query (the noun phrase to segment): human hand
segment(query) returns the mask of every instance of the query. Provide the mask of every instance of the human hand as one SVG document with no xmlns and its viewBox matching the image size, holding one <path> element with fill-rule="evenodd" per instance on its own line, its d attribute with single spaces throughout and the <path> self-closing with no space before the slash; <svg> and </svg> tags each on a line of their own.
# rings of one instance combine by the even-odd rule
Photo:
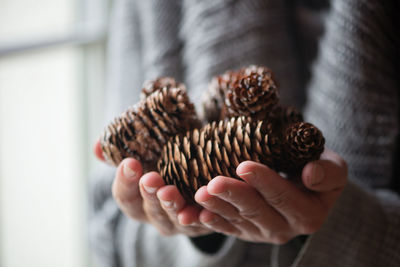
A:
<svg viewBox="0 0 400 267">
<path fill-rule="evenodd" d="M 199 216 L 200 221 L 214 231 L 236 236 L 241 239 L 254 242 L 265 242 L 277 244 L 286 243 L 297 235 L 310 234 L 314 233 L 320 229 L 337 199 L 341 193 L 347 182 L 347 166 L 343 159 L 332 151 L 327 150 L 321 155 L 321 159 L 307 164 L 302 171 L 302 181 L 306 188 L 301 189 L 282 177 L 277 173 L 264 165 L 250 161 L 242 162 L 236 170 L 238 174 L 244 181 L 239 180 L 228 177 L 219 176 L 210 181 L 208 185 L 199 189 L 195 196 L 195 200 L 204 207 Z"/>
<path fill-rule="evenodd" d="M 166 185 L 160 175 L 156 172 L 150 172 L 142 175 L 142 167 L 139 161 L 132 158 L 126 158 L 118 166 L 112 188 L 112 192 L 113 196 L 121 210 L 124 214 L 132 219 L 152 224 L 162 235 L 172 235 L 181 233 L 193 237 L 210 233 L 213 231 L 203 225 L 198 220 L 198 216 L 200 212 L 200 208 L 196 206 L 187 204 L 175 185 Z M 104 160 L 99 141 L 94 146 L 94 153 L 100 160 Z"/>
</svg>

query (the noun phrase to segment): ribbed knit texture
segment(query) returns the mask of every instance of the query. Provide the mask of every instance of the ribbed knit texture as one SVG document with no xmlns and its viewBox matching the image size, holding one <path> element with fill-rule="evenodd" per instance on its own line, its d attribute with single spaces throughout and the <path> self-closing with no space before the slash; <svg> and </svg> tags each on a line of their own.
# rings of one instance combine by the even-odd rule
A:
<svg viewBox="0 0 400 267">
<path fill-rule="evenodd" d="M 183 53 L 183 58 L 185 73 L 185 81 L 189 89 L 189 93 L 193 99 L 200 99 L 212 76 L 220 74 L 226 70 L 254 64 L 267 64 L 274 72 L 280 86 L 282 103 L 295 104 L 300 105 L 303 93 L 299 84 L 299 75 L 296 64 L 297 56 L 293 46 L 289 23 L 288 12 L 289 8 L 285 1 L 261 1 L 257 0 L 239 1 L 218 1 L 210 0 L 202 1 L 184 0 L 180 36 L 184 42 Z"/>
<path fill-rule="evenodd" d="M 99 167 L 90 187 L 91 202 L 90 237 L 97 266 L 158 266 L 175 267 L 202 266 L 206 267 L 229 266 L 308 266 L 400 266 L 400 200 L 398 194 L 390 190 L 391 179 L 400 179 L 393 176 L 394 156 L 399 130 L 399 87 L 398 64 L 399 31 L 397 26 L 399 6 L 396 1 L 352 0 L 317 1 L 308 0 L 289 1 L 271 0 L 148 0 L 144 1 L 116 0 L 110 34 L 109 59 L 109 81 L 107 95 L 106 123 L 138 99 L 142 81 L 168 74 L 186 83 L 192 100 L 199 102 L 211 76 L 250 64 L 266 65 L 274 71 L 281 88 L 280 96 L 283 102 L 303 106 L 307 89 L 306 118 L 322 129 L 329 147 L 345 158 L 349 166 L 350 184 L 339 199 L 323 227 L 309 238 L 300 251 L 297 240 L 282 246 L 244 242 L 229 236 L 221 249 L 214 256 L 203 253 L 186 236 L 161 237 L 152 226 L 133 221 L 121 214 L 112 198 L 110 188 L 115 169 Z M 316 63 L 310 69 L 310 63 L 314 58 Z M 361 185 L 363 190 L 353 183 Z"/>
<path fill-rule="evenodd" d="M 322 40 L 319 58 L 313 68 L 314 74 L 308 94 L 308 106 L 306 110 L 306 118 L 321 128 L 327 140 L 327 146 L 336 151 L 346 160 L 349 166 L 349 176 L 359 184 L 374 187 L 386 187 L 390 185 L 393 169 L 393 157 L 396 147 L 396 140 L 399 130 L 398 110 L 399 106 L 399 81 L 396 58 L 396 39 L 400 33 L 388 16 L 389 11 L 381 3 L 372 1 L 334 1 L 326 25 L 326 33 Z"/>
</svg>

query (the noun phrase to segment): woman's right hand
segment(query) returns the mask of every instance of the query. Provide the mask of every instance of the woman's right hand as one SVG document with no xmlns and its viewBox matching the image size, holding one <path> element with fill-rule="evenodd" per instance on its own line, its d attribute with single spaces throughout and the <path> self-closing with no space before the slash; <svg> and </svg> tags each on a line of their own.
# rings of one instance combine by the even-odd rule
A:
<svg viewBox="0 0 400 267">
<path fill-rule="evenodd" d="M 193 237 L 211 233 L 210 229 L 206 227 L 199 222 L 199 218 L 200 208 L 193 205 L 188 205 L 178 190 L 176 186 L 170 185 L 166 185 L 160 175 L 156 172 L 150 172 L 143 175 L 141 163 L 133 158 L 126 158 L 118 166 L 112 188 L 112 192 L 113 196 L 121 210 L 124 214 L 132 219 L 152 224 L 161 234 L 165 235 L 184 234 Z M 99 159 L 104 161 L 99 141 L 95 145 L 94 150 L 95 154 Z"/>
</svg>

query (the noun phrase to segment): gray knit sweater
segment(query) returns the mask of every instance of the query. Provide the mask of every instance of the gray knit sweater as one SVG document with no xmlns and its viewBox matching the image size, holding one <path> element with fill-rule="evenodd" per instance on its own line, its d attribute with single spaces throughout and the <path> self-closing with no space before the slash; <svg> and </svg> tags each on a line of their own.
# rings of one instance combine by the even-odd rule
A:
<svg viewBox="0 0 400 267">
<path fill-rule="evenodd" d="M 107 95 L 106 122 L 137 101 L 142 81 L 164 75 L 170 75 L 186 83 L 191 99 L 200 99 L 211 77 L 226 70 L 252 64 L 267 65 L 274 71 L 279 82 L 281 101 L 303 108 L 307 119 L 322 129 L 327 140 L 327 146 L 345 158 L 349 166 L 349 177 L 351 181 L 335 205 L 323 227 L 302 245 L 296 239 L 283 246 L 245 242 L 229 236 L 216 254 L 203 253 L 187 236 L 161 237 L 152 226 L 128 219 L 119 210 L 109 193 L 115 169 L 101 165 L 91 184 L 91 201 L 90 236 L 94 255 L 99 266 L 174 266 L 178 267 L 255 266 L 400 266 L 400 199 L 397 191 L 400 179 L 396 164 L 397 143 L 399 135 L 399 46 L 399 5 L 397 0 L 380 1 L 372 0 L 293 1 L 271 0 L 115 0 L 109 47 L 109 81 Z"/>
</svg>

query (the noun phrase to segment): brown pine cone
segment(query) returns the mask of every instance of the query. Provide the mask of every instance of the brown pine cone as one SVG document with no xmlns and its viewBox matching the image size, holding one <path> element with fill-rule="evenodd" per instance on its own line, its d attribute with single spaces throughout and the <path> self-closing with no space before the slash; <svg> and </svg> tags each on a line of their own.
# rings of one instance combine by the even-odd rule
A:
<svg viewBox="0 0 400 267">
<path fill-rule="evenodd" d="M 279 170 L 289 174 L 291 176 L 299 176 L 304 166 L 311 161 L 318 160 L 324 149 L 325 140 L 320 130 L 310 123 L 302 122 L 298 122 L 287 128 L 283 143 L 284 147 L 283 148 L 284 153 L 281 162 L 281 166 L 278 167 Z"/>
<path fill-rule="evenodd" d="M 203 103 L 205 117 L 208 121 L 212 121 L 237 116 L 251 116 L 255 119 L 264 119 L 278 102 L 278 97 L 276 84 L 273 78 L 272 72 L 266 67 L 253 65 L 236 71 L 228 71 L 221 75 L 213 78 L 206 93 Z"/>
<path fill-rule="evenodd" d="M 177 136 L 172 140 L 167 143 L 162 152 L 161 158 L 158 163 L 158 169 L 166 184 L 172 184 L 176 185 L 185 198 L 189 201 L 193 201 L 193 196 L 197 189 L 206 184 L 213 178 L 219 175 L 223 175 L 240 179 L 236 174 L 236 168 L 240 162 L 247 160 L 251 160 L 262 163 L 274 168 L 275 160 L 280 157 L 281 152 L 281 146 L 276 138 L 271 135 L 271 125 L 262 121 L 253 122 L 245 117 L 239 117 L 237 118 L 232 118 L 228 121 L 221 121 L 208 124 L 199 130 L 196 129 L 187 133 L 186 136 Z"/>
<path fill-rule="evenodd" d="M 142 101 L 144 99 L 155 91 L 159 90 L 165 87 L 170 88 L 174 88 L 172 87 L 179 88 L 184 88 L 184 84 L 176 82 L 174 78 L 168 77 L 161 77 L 154 80 L 150 80 L 145 82 L 142 89 L 140 97 Z"/>
<path fill-rule="evenodd" d="M 226 115 L 230 117 L 235 116 L 251 116 L 255 119 L 264 119 L 277 104 L 278 100 L 277 88 L 271 72 L 268 68 L 262 67 L 251 66 L 241 70 L 238 75 L 238 79 L 229 86 L 225 96 L 225 103 Z"/>
<path fill-rule="evenodd" d="M 144 171 L 156 170 L 156 163 L 160 156 L 163 145 L 167 142 L 169 138 L 200 126 L 201 124 L 196 115 L 193 104 L 189 100 L 184 86 L 176 87 L 170 87 L 166 86 L 153 92 L 135 106 L 131 107 L 123 113 L 107 126 L 101 138 L 101 145 L 105 159 L 113 165 L 118 165 L 125 157 L 133 157 L 139 160 L 144 166 Z"/>
<path fill-rule="evenodd" d="M 243 117 L 237 117 L 229 120 L 210 123 L 200 129 L 187 132 L 186 136 L 177 136 L 169 141 L 163 150 L 158 165 L 158 169 L 166 184 L 175 184 L 187 201 L 193 201 L 194 194 L 201 186 L 205 185 L 214 177 L 221 175 L 240 179 L 236 174 L 236 169 L 240 162 L 250 160 L 262 163 L 277 171 L 282 171 L 292 176 L 298 176 L 306 163 L 318 159 L 323 150 L 324 144 L 324 139 L 320 131 L 311 124 L 302 122 L 294 124 L 287 129 L 287 135 L 283 140 L 279 140 L 272 132 L 272 124 L 264 121 L 256 121 Z"/>
</svg>

